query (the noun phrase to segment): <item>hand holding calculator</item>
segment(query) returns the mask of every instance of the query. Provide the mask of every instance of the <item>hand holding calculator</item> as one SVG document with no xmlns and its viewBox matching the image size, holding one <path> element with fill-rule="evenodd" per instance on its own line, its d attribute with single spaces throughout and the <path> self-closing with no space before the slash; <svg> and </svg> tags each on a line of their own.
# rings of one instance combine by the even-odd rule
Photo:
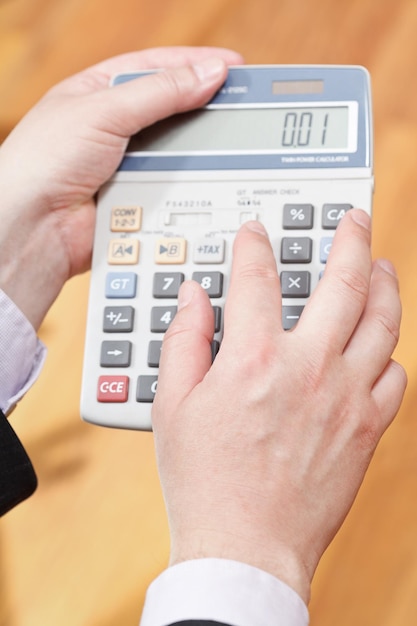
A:
<svg viewBox="0 0 417 626">
<path fill-rule="evenodd" d="M 371 213 L 373 186 L 372 159 L 372 123 L 369 75 L 363 68 L 346 66 L 249 66 L 231 68 L 225 85 L 204 109 L 163 120 L 133 137 L 118 171 L 99 193 L 87 324 L 81 406 L 83 420 L 106 426 L 150 430 L 152 402 L 157 388 L 159 360 L 163 336 L 176 314 L 178 289 L 184 280 L 195 279 L 207 291 L 214 309 L 215 329 L 212 346 L 213 360 L 222 341 L 223 309 L 228 288 L 233 240 L 240 225 L 249 220 L 260 220 L 268 232 L 275 253 L 281 281 L 282 307 L 276 318 L 288 331 L 296 324 L 325 267 L 335 229 L 346 211 L 357 206 Z M 115 83 L 132 79 L 137 75 L 120 75 Z"/>
</svg>

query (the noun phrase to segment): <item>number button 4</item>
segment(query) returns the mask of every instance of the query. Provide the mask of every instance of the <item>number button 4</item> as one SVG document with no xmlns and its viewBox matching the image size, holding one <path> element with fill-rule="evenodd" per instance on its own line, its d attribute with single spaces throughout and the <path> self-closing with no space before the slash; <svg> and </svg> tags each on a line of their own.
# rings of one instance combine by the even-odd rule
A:
<svg viewBox="0 0 417 626">
<path fill-rule="evenodd" d="M 166 332 L 175 315 L 177 311 L 177 306 L 167 306 L 165 307 L 153 307 L 151 311 L 151 332 L 162 333 Z"/>
</svg>

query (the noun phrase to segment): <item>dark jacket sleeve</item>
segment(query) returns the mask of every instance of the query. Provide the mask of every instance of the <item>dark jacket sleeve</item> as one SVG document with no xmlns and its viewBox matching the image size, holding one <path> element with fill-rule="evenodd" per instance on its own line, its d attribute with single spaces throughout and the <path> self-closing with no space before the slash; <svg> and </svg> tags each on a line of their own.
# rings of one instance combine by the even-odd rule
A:
<svg viewBox="0 0 417 626">
<path fill-rule="evenodd" d="M 19 439 L 4 414 L 0 410 L 0 516 L 3 515 L 15 506 L 30 496 L 35 490 L 37 486 L 37 479 L 31 462 Z"/>
</svg>

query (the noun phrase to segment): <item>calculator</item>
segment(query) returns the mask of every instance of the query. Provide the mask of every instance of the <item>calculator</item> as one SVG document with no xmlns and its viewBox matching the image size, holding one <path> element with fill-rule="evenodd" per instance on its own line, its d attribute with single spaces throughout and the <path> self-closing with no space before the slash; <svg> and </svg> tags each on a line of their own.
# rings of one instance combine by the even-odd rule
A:
<svg viewBox="0 0 417 626">
<path fill-rule="evenodd" d="M 158 369 L 163 338 L 176 313 L 178 289 L 184 280 L 194 279 L 208 292 L 216 321 L 211 353 L 214 360 L 222 341 L 224 306 L 228 290 L 234 237 L 243 222 L 259 219 L 268 231 L 281 280 L 282 309 L 276 311 L 277 320 L 288 333 L 295 327 L 324 270 L 336 227 L 345 213 L 354 206 L 371 213 L 373 192 L 372 119 L 370 77 L 366 69 L 359 66 L 265 66 L 230 67 L 226 82 L 206 107 L 161 121 L 132 137 L 118 170 L 99 192 L 97 202 L 97 215 L 90 286 L 81 399 L 81 416 L 88 422 L 110 427 L 152 430 L 151 410 L 158 383 Z M 141 77 L 140 72 L 116 76 L 114 84 Z"/>
</svg>

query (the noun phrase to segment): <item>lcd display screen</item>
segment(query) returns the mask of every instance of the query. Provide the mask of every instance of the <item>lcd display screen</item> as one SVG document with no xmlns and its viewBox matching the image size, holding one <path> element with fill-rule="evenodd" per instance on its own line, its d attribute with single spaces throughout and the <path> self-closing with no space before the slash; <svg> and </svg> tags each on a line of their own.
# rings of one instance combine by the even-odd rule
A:
<svg viewBox="0 0 417 626">
<path fill-rule="evenodd" d="M 349 146 L 349 108 L 346 104 L 339 106 L 298 106 L 270 108 L 208 108 L 171 117 L 143 130 L 131 140 L 128 151 L 141 152 L 190 153 L 271 151 L 286 152 L 303 152 L 307 151 L 322 152 L 347 150 Z"/>
</svg>

